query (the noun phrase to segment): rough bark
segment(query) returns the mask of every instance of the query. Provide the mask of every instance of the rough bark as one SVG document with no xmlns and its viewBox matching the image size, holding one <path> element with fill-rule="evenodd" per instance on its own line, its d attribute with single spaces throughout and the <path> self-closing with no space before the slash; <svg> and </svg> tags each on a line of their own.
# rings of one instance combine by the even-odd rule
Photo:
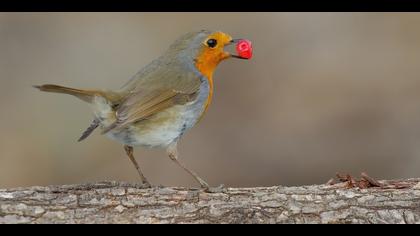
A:
<svg viewBox="0 0 420 236">
<path fill-rule="evenodd" d="M 198 190 L 168 187 L 158 187 L 150 189 L 142 189 L 133 184 L 114 182 L 107 182 L 91 184 L 7 189 L 0 190 L 0 223 L 420 223 L 420 184 L 415 185 L 419 180 L 410 179 L 414 182 L 413 187 L 402 189 L 391 189 L 371 188 L 367 189 L 347 188 L 343 184 L 331 185 L 319 185 L 296 187 L 285 187 L 229 188 L 219 193 L 208 193 Z"/>
</svg>

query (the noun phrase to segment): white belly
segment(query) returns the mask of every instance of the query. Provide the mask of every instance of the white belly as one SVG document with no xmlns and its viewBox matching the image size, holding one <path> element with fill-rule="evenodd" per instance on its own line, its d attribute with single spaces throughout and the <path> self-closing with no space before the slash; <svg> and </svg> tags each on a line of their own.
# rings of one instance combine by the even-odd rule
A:
<svg viewBox="0 0 420 236">
<path fill-rule="evenodd" d="M 159 113 L 147 120 L 136 123 L 121 130 L 108 132 L 107 136 L 124 144 L 132 146 L 155 147 L 166 147 L 170 144 L 178 140 L 181 135 L 195 124 L 200 114 L 196 113 L 187 106 L 181 106 L 180 105 L 167 109 Z"/>
</svg>

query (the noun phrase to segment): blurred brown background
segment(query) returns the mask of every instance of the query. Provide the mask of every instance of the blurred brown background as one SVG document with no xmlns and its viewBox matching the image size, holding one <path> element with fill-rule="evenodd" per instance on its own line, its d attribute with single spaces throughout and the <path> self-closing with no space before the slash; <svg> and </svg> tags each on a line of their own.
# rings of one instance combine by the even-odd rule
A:
<svg viewBox="0 0 420 236">
<path fill-rule="evenodd" d="M 215 96 L 211 108 L 200 124 L 184 136 L 180 143 L 181 157 L 186 164 L 199 173 L 212 185 L 247 186 L 294 185 L 324 183 L 338 171 L 358 175 L 362 170 L 377 178 L 420 177 L 420 14 L 412 13 L 0 13 L 0 187 L 75 183 L 106 180 L 138 181 L 137 173 L 125 154 L 121 145 L 96 133 L 80 144 L 76 140 L 89 124 L 92 116 L 89 106 L 70 96 L 42 93 L 32 88 L 33 84 L 52 83 L 85 88 L 118 88 L 144 65 L 161 54 L 177 37 L 189 31 L 203 29 L 221 30 L 253 41 L 255 55 L 252 61 L 232 60 L 222 63 L 215 74 Z M 163 150 L 148 150 L 136 147 L 135 154 L 145 172 L 153 184 L 188 186 L 196 186 L 194 180 L 170 161 Z"/>
</svg>

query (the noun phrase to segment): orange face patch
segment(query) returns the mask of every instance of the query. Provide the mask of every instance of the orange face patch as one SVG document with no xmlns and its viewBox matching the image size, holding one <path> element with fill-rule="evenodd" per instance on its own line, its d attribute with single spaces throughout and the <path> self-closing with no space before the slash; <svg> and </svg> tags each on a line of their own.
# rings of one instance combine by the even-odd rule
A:
<svg viewBox="0 0 420 236">
<path fill-rule="evenodd" d="M 220 62 L 230 56 L 230 54 L 224 51 L 224 47 L 231 42 L 232 37 L 222 32 L 215 32 L 207 37 L 202 43 L 203 45 L 202 50 L 196 58 L 196 66 L 202 74 L 204 74 L 207 78 L 211 78 L 215 69 Z"/>
<path fill-rule="evenodd" d="M 215 70 L 217 66 L 221 61 L 230 57 L 230 54 L 224 51 L 224 46 L 230 43 L 233 37 L 222 32 L 215 32 L 207 37 L 203 42 L 203 48 L 202 50 L 196 59 L 196 64 L 195 64 L 197 68 L 208 80 L 210 88 L 209 96 L 205 105 L 205 109 L 203 113 L 207 110 L 209 105 L 210 105 L 213 93 L 213 81 L 212 77 Z"/>
</svg>

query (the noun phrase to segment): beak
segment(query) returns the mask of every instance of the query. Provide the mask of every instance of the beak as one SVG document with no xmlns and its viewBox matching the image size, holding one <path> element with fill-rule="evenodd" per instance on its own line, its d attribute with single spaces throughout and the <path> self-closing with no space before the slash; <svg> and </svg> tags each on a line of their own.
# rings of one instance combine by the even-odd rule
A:
<svg viewBox="0 0 420 236">
<path fill-rule="evenodd" d="M 241 53 L 240 49 L 241 45 L 242 44 L 248 40 L 240 39 L 233 39 L 226 45 L 225 46 L 225 52 L 227 52 L 230 56 L 230 57 L 247 60 L 250 59 L 250 56 L 243 56 L 246 54 Z M 247 51 L 248 50 L 252 55 L 252 48 L 250 44 L 249 43 Z"/>
</svg>

